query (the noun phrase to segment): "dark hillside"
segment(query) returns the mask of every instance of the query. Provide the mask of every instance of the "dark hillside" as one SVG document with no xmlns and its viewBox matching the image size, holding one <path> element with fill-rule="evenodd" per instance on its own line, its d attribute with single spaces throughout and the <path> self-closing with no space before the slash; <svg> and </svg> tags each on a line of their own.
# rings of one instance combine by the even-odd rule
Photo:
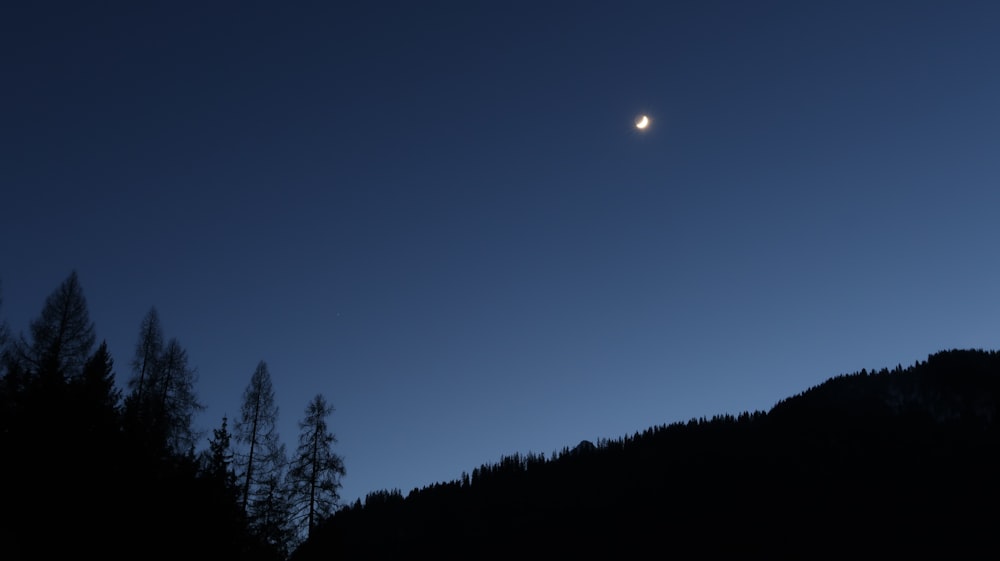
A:
<svg viewBox="0 0 1000 561">
<path fill-rule="evenodd" d="M 690 557 L 748 554 L 803 558 L 842 554 L 887 554 L 969 553 L 994 547 L 998 485 L 997 399 L 1000 394 L 1000 355 L 993 351 L 957 350 L 938 353 L 910 367 L 842 375 L 776 404 L 770 411 L 718 416 L 651 428 L 631 436 L 565 449 L 554 458 L 516 455 L 476 469 L 468 478 L 415 490 L 404 498 L 400 492 L 380 492 L 334 515 L 296 553 L 293 559 L 369 559 L 419 556 L 479 558 L 645 554 Z"/>
</svg>

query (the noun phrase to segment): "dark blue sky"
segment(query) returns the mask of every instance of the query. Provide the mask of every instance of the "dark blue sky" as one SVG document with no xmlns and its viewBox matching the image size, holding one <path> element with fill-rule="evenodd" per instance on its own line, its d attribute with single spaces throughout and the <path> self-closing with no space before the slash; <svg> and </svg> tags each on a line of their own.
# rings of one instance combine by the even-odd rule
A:
<svg viewBox="0 0 1000 561">
<path fill-rule="evenodd" d="M 912 363 L 945 348 L 996 348 L 1000 331 L 1000 71 L 1000 4 L 993 2 L 839 2 L 98 2 L 20 3 L 1 7 L 0 218 L 1 316 L 17 334 L 40 312 L 45 297 L 76 269 L 101 340 L 106 338 L 124 384 L 143 315 L 156 305 L 167 336 L 178 338 L 199 374 L 197 392 L 207 407 L 197 426 L 205 432 L 238 414 L 241 395 L 260 359 L 271 369 L 286 445 L 294 450 L 302 411 L 317 392 L 337 408 L 329 420 L 347 467 L 342 496 L 347 502 L 378 489 L 409 489 L 451 479 L 511 452 L 543 452 L 694 417 L 762 409 L 837 374 Z M 654 120 L 642 134 L 631 123 L 642 112 Z"/>
</svg>

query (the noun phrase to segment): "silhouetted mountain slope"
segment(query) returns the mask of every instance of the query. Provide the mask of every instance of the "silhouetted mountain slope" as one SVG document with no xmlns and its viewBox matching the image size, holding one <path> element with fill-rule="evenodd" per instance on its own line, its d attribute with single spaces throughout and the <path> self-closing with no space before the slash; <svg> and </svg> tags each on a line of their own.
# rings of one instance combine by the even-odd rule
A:
<svg viewBox="0 0 1000 561">
<path fill-rule="evenodd" d="M 955 350 L 938 353 L 909 367 L 839 376 L 776 404 L 770 411 L 725 415 L 651 428 L 631 436 L 565 449 L 554 458 L 516 455 L 477 469 L 468 477 L 415 490 L 405 498 L 397 491 L 372 493 L 365 501 L 335 513 L 295 554 L 293 559 L 376 559 L 418 556 L 478 558 L 615 555 L 710 557 L 722 554 L 749 554 L 800 558 L 948 553 L 960 556 L 995 547 L 998 464 L 997 398 L 1000 393 L 1000 355 L 993 351 Z"/>
</svg>

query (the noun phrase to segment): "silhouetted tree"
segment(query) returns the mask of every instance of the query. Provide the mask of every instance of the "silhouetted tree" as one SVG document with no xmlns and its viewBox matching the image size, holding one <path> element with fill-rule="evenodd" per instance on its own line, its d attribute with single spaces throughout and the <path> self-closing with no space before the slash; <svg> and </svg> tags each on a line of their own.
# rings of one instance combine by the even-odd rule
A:
<svg viewBox="0 0 1000 561">
<path fill-rule="evenodd" d="M 189 366 L 187 353 L 176 338 L 171 338 L 165 346 L 161 344 L 162 336 L 157 315 L 154 308 L 145 317 L 141 326 L 135 357 L 132 362 L 133 374 L 129 382 L 131 391 L 125 401 L 125 421 L 127 429 L 145 441 L 148 447 L 180 454 L 191 454 L 198 435 L 193 427 L 194 416 L 204 408 L 197 398 L 194 388 L 196 381 L 196 371 Z"/>
<path fill-rule="evenodd" d="M 158 313 L 155 307 L 151 307 L 143 319 L 140 326 L 139 335 L 131 365 L 133 374 L 128 385 L 138 404 L 143 401 L 147 378 L 153 377 L 163 352 L 163 334 Z"/>
<path fill-rule="evenodd" d="M 272 383 L 266 361 L 260 360 L 244 392 L 240 418 L 236 424 L 236 441 L 245 447 L 243 451 L 235 456 L 241 493 L 241 505 L 253 529 L 273 546 L 280 547 L 285 539 L 278 527 L 287 524 L 287 511 L 281 485 L 284 475 L 286 456 L 284 445 L 280 443 L 277 428 L 278 408 L 275 402 Z"/>
<path fill-rule="evenodd" d="M 177 453 L 186 453 L 192 451 L 197 435 L 193 428 L 193 419 L 195 414 L 205 408 L 198 400 L 194 390 L 196 379 L 196 371 L 189 367 L 187 353 L 175 338 L 171 338 L 167 343 L 155 371 L 156 375 L 149 380 L 150 397 L 153 401 L 154 424 L 161 427 L 160 431 L 169 447 Z"/>
<path fill-rule="evenodd" d="M 74 270 L 46 300 L 40 316 L 30 324 L 31 341 L 27 341 L 22 335 L 13 345 L 14 360 L 20 363 L 22 369 L 34 378 L 46 384 L 58 383 L 80 374 L 89 357 L 96 338 L 94 325 L 90 320 L 86 301 L 77 275 Z"/>
<path fill-rule="evenodd" d="M 236 478 L 233 468 L 233 454 L 231 441 L 232 436 L 228 429 L 228 418 L 223 415 L 221 426 L 213 431 L 213 435 L 209 440 L 209 447 L 204 470 L 207 475 L 224 486 L 235 490 Z"/>
<path fill-rule="evenodd" d="M 279 558 L 285 559 L 297 542 L 294 528 L 291 522 L 291 505 L 286 484 L 286 453 L 284 445 L 280 445 L 276 454 L 277 468 L 267 473 L 258 486 L 251 517 L 249 521 L 254 535 L 275 552 Z"/>
<path fill-rule="evenodd" d="M 108 350 L 106 342 L 102 342 L 85 365 L 81 376 L 71 382 L 81 406 L 81 417 L 76 419 L 77 424 L 82 425 L 90 434 L 107 435 L 117 431 L 119 424 L 119 409 L 121 394 L 115 383 L 114 362 Z"/>
<path fill-rule="evenodd" d="M 112 488 L 122 484 L 118 472 L 121 446 L 120 390 L 115 385 L 114 362 L 108 350 L 106 342 L 102 342 L 84 366 L 81 375 L 69 380 L 62 411 L 53 414 L 62 421 L 55 429 L 59 435 L 60 446 L 55 463 L 71 462 L 74 466 L 72 475 L 65 474 L 67 488 L 59 493 L 67 502 L 76 503 L 72 506 L 83 518 L 88 515 L 87 508 L 108 499 Z M 100 526 L 97 520 L 87 520 L 76 524 L 80 530 L 87 529 L 88 539 L 97 540 L 98 533 L 92 531 Z"/>
<path fill-rule="evenodd" d="M 298 447 L 289 472 L 291 502 L 293 507 L 292 518 L 301 535 L 308 537 L 318 522 L 331 514 L 339 501 L 340 478 L 345 475 L 345 468 L 341 457 L 334 453 L 331 447 L 336 441 L 335 435 L 329 431 L 326 419 L 334 410 L 321 394 L 317 394 L 305 409 L 305 418 L 299 422 L 300 433 Z"/>
<path fill-rule="evenodd" d="M 227 551 L 230 556 L 234 549 L 243 551 L 248 559 L 273 558 L 273 555 L 258 556 L 253 554 L 254 544 L 260 543 L 258 539 L 249 539 L 246 517 L 241 507 L 233 464 L 232 435 L 229 430 L 227 417 L 223 416 L 220 427 L 213 430 L 208 442 L 208 449 L 202 452 L 200 478 L 205 485 L 204 498 L 215 509 L 207 524 L 213 534 L 211 539 L 221 543 L 217 549 Z"/>
<path fill-rule="evenodd" d="M 163 352 L 163 335 L 158 313 L 155 308 L 150 308 L 140 324 L 133 360 L 131 362 L 132 373 L 128 383 L 129 392 L 124 401 L 124 422 L 126 430 L 138 439 L 139 443 L 151 450 L 157 455 L 166 448 L 166 435 L 159 431 L 165 428 L 158 421 L 156 413 L 157 402 L 149 388 L 151 383 L 157 379 Z"/>
</svg>

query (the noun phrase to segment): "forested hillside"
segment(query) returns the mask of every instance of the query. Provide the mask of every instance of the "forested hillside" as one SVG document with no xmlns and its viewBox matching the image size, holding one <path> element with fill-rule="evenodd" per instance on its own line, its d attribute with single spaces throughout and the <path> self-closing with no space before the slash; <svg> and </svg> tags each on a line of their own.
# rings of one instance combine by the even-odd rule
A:
<svg viewBox="0 0 1000 561">
<path fill-rule="evenodd" d="M 582 443 L 551 458 L 515 455 L 481 467 L 462 479 L 402 494 L 394 490 L 374 493 L 329 519 L 295 555 L 295 560 L 393 558 L 415 555 L 479 558 L 651 554 L 655 557 L 749 554 L 802 558 L 862 552 L 896 556 L 937 550 L 958 553 L 993 547 L 998 489 L 997 399 L 1000 394 L 1000 355 L 993 351 L 955 350 L 935 354 L 911 366 L 838 376 L 776 404 L 770 411 L 718 416 L 651 428 L 614 440 Z"/>
</svg>

